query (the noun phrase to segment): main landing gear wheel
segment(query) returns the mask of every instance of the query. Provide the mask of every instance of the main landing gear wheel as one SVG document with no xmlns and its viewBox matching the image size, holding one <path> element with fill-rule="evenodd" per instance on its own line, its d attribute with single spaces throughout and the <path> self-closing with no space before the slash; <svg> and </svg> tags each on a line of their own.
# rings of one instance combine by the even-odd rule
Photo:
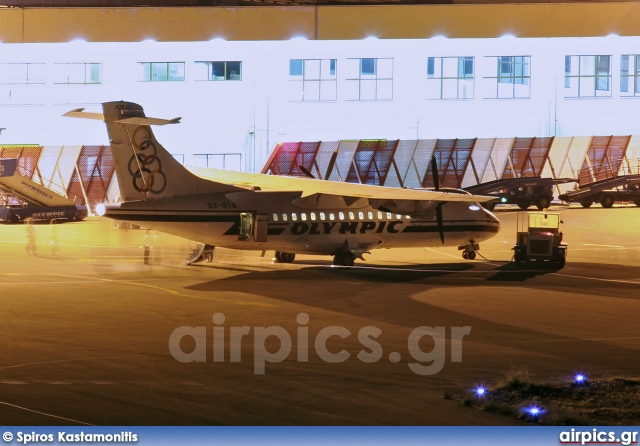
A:
<svg viewBox="0 0 640 446">
<path fill-rule="evenodd" d="M 333 264 L 339 266 L 343 266 L 350 267 L 354 265 L 355 257 L 352 252 L 340 252 L 335 254 L 333 258 Z"/>
<path fill-rule="evenodd" d="M 295 258 L 295 254 L 293 253 L 289 253 L 276 251 L 275 254 L 276 261 L 282 263 L 289 263 L 293 262 Z"/>
</svg>

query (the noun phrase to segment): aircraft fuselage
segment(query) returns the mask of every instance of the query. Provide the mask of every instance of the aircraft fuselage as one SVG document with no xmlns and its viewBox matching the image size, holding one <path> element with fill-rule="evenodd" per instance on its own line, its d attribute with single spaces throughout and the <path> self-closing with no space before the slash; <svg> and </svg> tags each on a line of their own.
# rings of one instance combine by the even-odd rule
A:
<svg viewBox="0 0 640 446">
<path fill-rule="evenodd" d="M 299 199 L 299 194 L 249 191 L 239 193 L 198 195 L 166 199 L 130 202 L 108 206 L 106 216 L 216 246 L 247 250 L 272 250 L 304 254 L 332 254 L 340 247 L 363 251 L 375 248 L 456 246 L 468 244 L 470 240 L 480 242 L 495 235 L 501 227 L 498 219 L 479 205 L 460 202 L 449 202 L 442 205 L 444 245 L 441 240 L 434 212 L 419 217 L 375 209 L 369 205 L 367 200 L 360 199 L 348 204 L 341 198 L 327 197 Z"/>
</svg>

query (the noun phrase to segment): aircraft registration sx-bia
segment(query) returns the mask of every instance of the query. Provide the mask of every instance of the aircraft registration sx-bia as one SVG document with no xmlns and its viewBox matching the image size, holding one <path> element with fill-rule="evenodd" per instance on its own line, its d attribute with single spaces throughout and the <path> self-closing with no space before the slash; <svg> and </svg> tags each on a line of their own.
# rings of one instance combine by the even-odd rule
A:
<svg viewBox="0 0 640 446">
<path fill-rule="evenodd" d="M 103 103 L 103 113 L 92 113 L 79 109 L 68 112 L 65 116 L 103 120 L 106 124 L 122 202 L 97 206 L 98 214 L 210 245 L 243 250 L 276 251 L 276 259 L 281 262 L 292 262 L 297 254 L 332 255 L 334 265 L 352 266 L 355 259 L 375 248 L 457 246 L 463 250 L 463 257 L 473 259 L 479 242 L 493 237 L 501 229 L 499 220 L 479 204 L 492 198 L 472 195 L 464 191 L 452 189 L 439 190 L 435 157 L 432 161 L 435 190 L 398 188 L 339 182 L 300 177 L 288 177 L 210 169 L 198 176 L 181 165 L 155 138 L 150 126 L 179 123 L 181 117 L 170 120 L 146 117 L 142 107 L 134 103 L 120 101 Z M 335 155 L 329 164 L 329 172 L 335 163 Z"/>
</svg>

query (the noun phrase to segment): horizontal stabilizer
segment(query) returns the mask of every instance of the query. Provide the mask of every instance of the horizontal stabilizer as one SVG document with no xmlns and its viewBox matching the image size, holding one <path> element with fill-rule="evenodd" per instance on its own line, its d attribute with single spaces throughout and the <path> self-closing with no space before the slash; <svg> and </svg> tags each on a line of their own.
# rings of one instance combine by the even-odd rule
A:
<svg viewBox="0 0 640 446">
<path fill-rule="evenodd" d="M 169 120 L 165 119 L 145 117 L 132 117 L 118 120 L 117 123 L 129 125 L 158 125 L 175 124 L 180 123 L 181 117 L 174 118 Z"/>
<path fill-rule="evenodd" d="M 103 113 L 85 112 L 83 108 L 79 108 L 70 111 L 62 115 L 66 117 L 71 117 L 89 119 L 99 120 L 104 121 L 104 117 Z"/>
<path fill-rule="evenodd" d="M 165 119 L 146 117 L 131 117 L 117 120 L 118 123 L 128 125 L 163 125 L 180 123 L 181 117 L 170 119 Z M 104 117 L 103 113 L 85 112 L 83 107 L 66 112 L 63 116 L 68 117 L 91 119 L 104 121 Z"/>
</svg>

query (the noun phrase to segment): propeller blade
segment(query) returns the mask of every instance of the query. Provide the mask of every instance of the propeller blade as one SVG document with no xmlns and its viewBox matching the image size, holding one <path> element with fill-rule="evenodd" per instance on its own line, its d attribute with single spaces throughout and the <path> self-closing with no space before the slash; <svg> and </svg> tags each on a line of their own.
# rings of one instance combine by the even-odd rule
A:
<svg viewBox="0 0 640 446">
<path fill-rule="evenodd" d="M 308 177 L 312 179 L 315 179 L 315 176 L 307 169 L 303 166 L 298 166 L 300 171 L 303 173 Z"/>
<path fill-rule="evenodd" d="M 325 177 L 325 180 L 329 180 L 331 174 L 336 162 L 338 154 L 338 150 L 337 149 L 332 153 L 331 157 L 327 170 Z"/>
<path fill-rule="evenodd" d="M 436 207 L 436 217 L 438 230 L 440 237 L 442 243 L 444 244 L 444 232 L 443 223 L 442 208 L 442 204 L 444 203 L 439 203 Z"/>
<path fill-rule="evenodd" d="M 436 154 L 432 155 L 431 164 L 432 176 L 433 178 L 434 188 L 437 192 L 438 191 L 440 186 L 439 181 L 439 176 L 437 163 L 435 155 Z"/>
</svg>

